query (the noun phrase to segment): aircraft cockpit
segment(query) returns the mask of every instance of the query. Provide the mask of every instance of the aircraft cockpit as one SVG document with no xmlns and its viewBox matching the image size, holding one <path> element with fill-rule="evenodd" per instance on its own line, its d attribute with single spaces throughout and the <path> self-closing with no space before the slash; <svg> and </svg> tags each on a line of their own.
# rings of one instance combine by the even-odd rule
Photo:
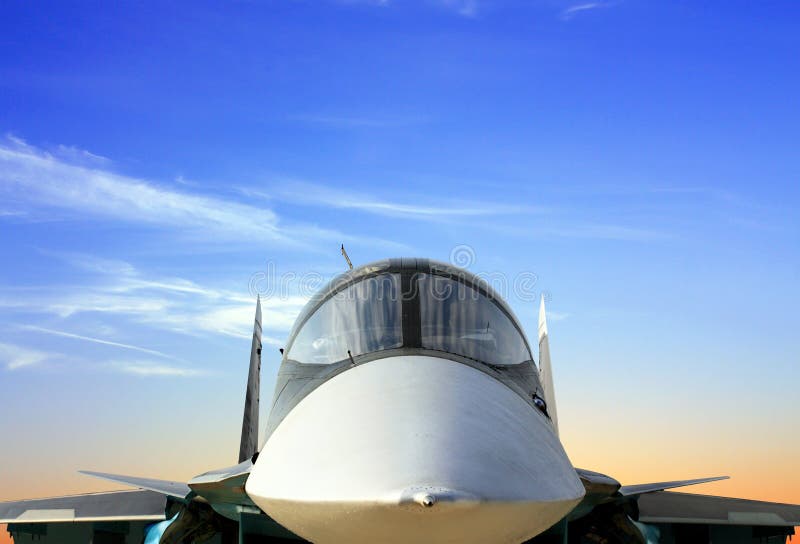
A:
<svg viewBox="0 0 800 544">
<path fill-rule="evenodd" d="M 300 364 L 325 365 L 378 356 L 389 350 L 420 351 L 434 351 L 495 366 L 519 365 L 533 359 L 525 337 L 513 313 L 487 284 L 471 273 L 446 264 L 423 259 L 393 259 L 361 267 L 339 277 L 311 301 L 299 319 L 287 346 L 286 359 Z"/>
<path fill-rule="evenodd" d="M 426 364 L 439 359 L 446 368 L 448 360 L 489 375 L 512 390 L 530 406 L 547 415 L 538 371 L 524 333 L 512 311 L 486 282 L 469 271 L 428 259 L 403 258 L 380 261 L 353 269 L 335 278 L 309 301 L 298 317 L 288 339 L 276 381 L 272 407 L 265 434 L 267 439 L 294 407 L 319 388 L 336 381 L 338 376 L 360 368 L 368 370 L 374 361 L 384 368 L 394 360 L 399 366 L 414 361 Z"/>
</svg>

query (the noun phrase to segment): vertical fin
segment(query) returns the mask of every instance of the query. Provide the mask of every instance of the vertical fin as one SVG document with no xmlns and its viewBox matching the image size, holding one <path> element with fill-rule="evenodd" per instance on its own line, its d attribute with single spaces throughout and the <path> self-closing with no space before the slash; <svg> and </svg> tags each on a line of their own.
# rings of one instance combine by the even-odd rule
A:
<svg viewBox="0 0 800 544">
<path fill-rule="evenodd" d="M 548 413 L 554 425 L 557 435 L 558 433 L 558 421 L 552 369 L 551 365 L 549 345 L 549 339 L 547 327 L 544 296 L 542 296 L 540 305 L 538 329 L 539 339 L 539 355 L 540 359 L 539 364 L 540 379 L 544 392 L 544 399 L 546 403 Z"/>
<path fill-rule="evenodd" d="M 239 456 L 239 463 L 251 458 L 257 453 L 258 445 L 259 421 L 260 379 L 261 356 L 262 346 L 261 340 L 262 328 L 261 305 L 259 296 L 257 302 L 253 335 L 251 349 L 249 371 L 244 409 Z"/>
</svg>

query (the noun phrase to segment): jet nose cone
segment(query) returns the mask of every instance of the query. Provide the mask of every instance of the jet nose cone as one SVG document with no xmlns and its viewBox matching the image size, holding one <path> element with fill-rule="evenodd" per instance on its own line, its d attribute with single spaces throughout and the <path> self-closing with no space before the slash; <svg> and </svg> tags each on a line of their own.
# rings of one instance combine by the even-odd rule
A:
<svg viewBox="0 0 800 544">
<path fill-rule="evenodd" d="M 403 356 L 369 362 L 347 371 L 326 382 L 297 405 L 269 438 L 246 484 L 247 494 L 271 517 L 299 535 L 315 543 L 366 543 L 449 542 L 462 544 L 511 543 L 525 541 L 555 524 L 578 503 L 585 492 L 561 445 L 545 418 L 506 386 L 482 372 L 461 363 L 431 357 Z"/>
</svg>

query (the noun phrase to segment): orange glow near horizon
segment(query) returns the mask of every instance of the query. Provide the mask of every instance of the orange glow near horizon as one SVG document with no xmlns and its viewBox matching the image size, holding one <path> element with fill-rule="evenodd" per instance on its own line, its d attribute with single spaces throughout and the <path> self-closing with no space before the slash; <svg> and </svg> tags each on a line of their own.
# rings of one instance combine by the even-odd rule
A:
<svg viewBox="0 0 800 544">
<path fill-rule="evenodd" d="M 758 425 L 737 421 L 727 427 L 724 421 L 708 431 L 686 416 L 645 426 L 637 415 L 629 416 L 614 406 L 585 411 L 565 401 L 559 415 L 562 442 L 574 466 L 609 474 L 624 485 L 727 475 L 729 480 L 682 488 L 674 491 L 794 504 L 800 504 L 800 472 L 796 471 L 796 460 L 792 454 L 800 449 L 800 436 L 774 434 L 770 437 L 760 437 Z M 43 458 L 36 458 L 36 473 L 18 471 L 4 475 L 0 495 L 0 501 L 16 500 L 120 489 L 124 486 L 80 475 L 75 471 L 88 467 L 101 467 L 105 471 L 171 480 L 184 481 L 211 468 L 230 465 L 236 454 L 238 429 L 232 427 L 219 431 L 215 440 L 208 440 L 181 448 L 164 448 L 155 455 L 149 445 L 131 441 L 125 443 L 125 456 L 108 456 L 102 447 L 77 448 L 66 455 L 64 449 L 56 451 L 44 447 L 31 449 L 42 453 Z M 10 544 L 4 527 L 0 527 L 0 544 Z M 751 440 L 742 440 L 743 428 L 748 432 Z"/>
</svg>

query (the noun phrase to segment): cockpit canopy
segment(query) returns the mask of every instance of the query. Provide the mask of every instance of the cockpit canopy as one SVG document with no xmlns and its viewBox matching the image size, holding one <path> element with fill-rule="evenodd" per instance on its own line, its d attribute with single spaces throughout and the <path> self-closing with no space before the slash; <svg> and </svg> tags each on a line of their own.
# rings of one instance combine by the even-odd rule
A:
<svg viewBox="0 0 800 544">
<path fill-rule="evenodd" d="M 403 348 L 439 351 L 493 365 L 514 365 L 533 360 L 523 332 L 512 312 L 487 284 L 468 271 L 426 259 L 393 259 L 363 266 L 336 278 L 310 301 L 299 317 L 288 342 L 287 359 L 301 363 L 323 365 L 382 351 Z"/>
</svg>

